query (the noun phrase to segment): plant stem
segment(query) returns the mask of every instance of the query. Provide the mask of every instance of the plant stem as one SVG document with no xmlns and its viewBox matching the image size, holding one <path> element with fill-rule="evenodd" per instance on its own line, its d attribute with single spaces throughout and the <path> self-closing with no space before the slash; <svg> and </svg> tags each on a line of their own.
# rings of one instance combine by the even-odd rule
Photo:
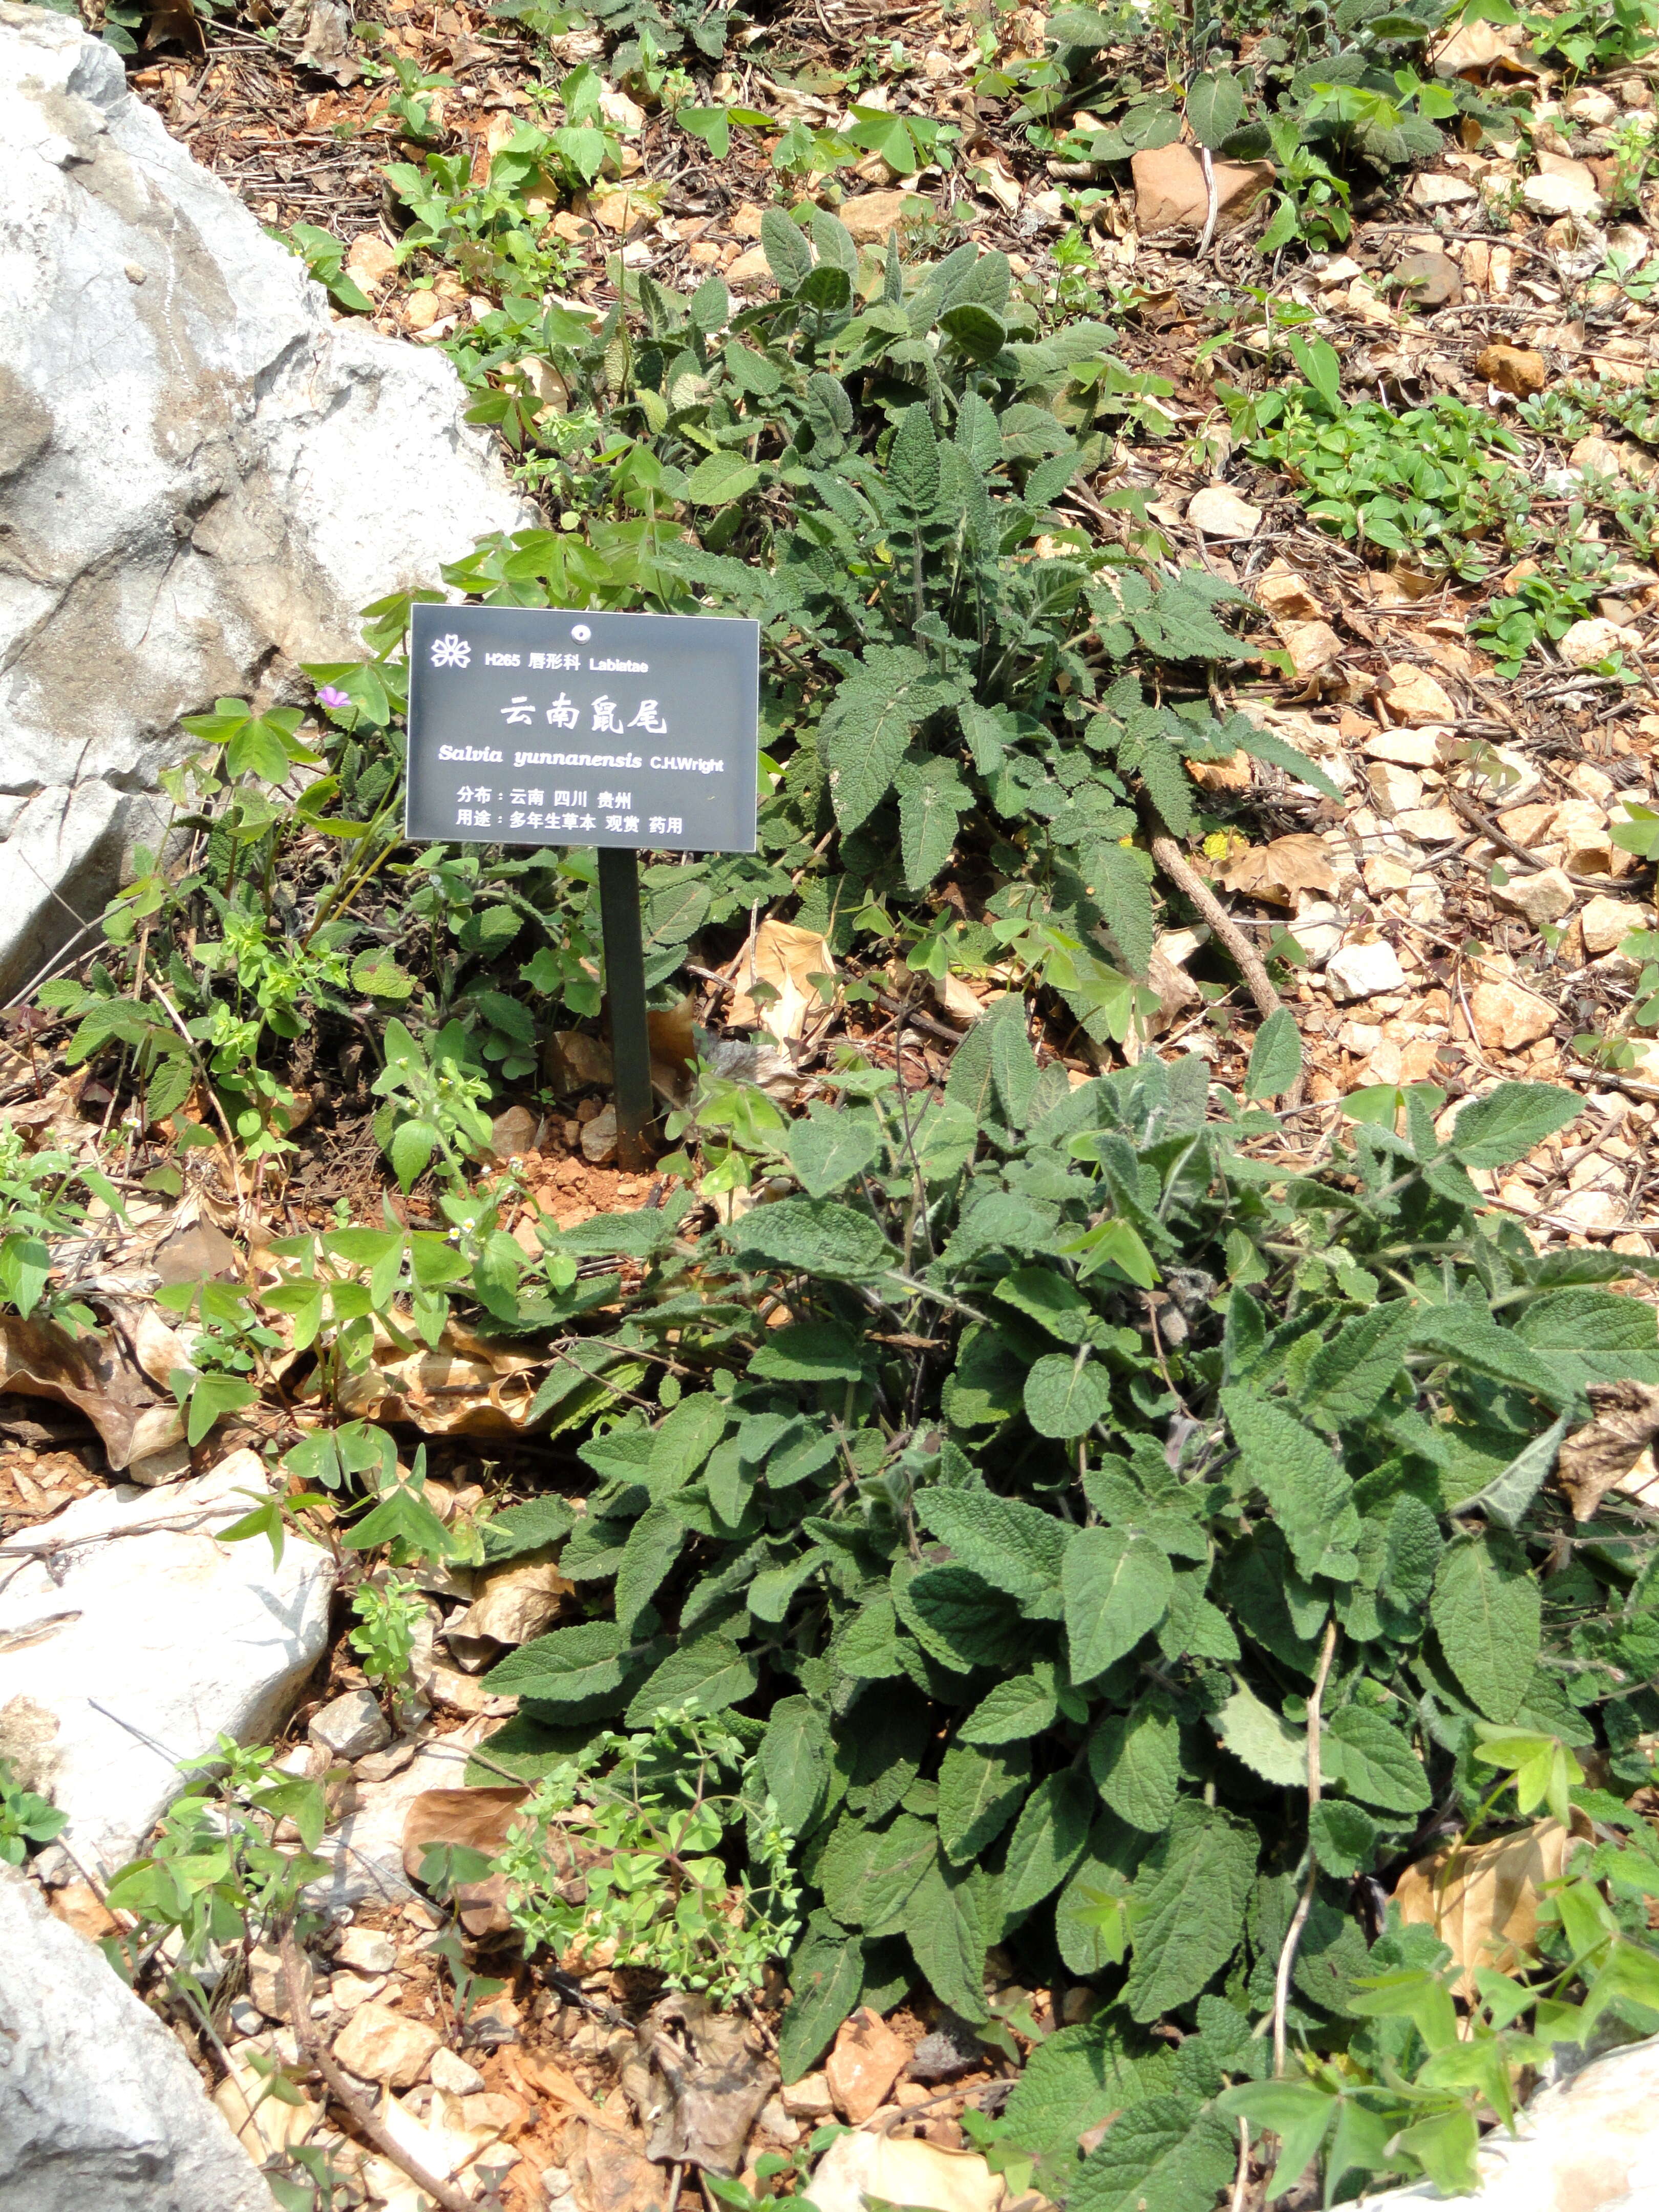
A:
<svg viewBox="0 0 1659 2212">
<path fill-rule="evenodd" d="M 1299 1942 L 1311 1908 L 1318 1873 L 1318 1863 L 1310 1834 L 1306 1878 L 1280 1954 L 1276 1973 L 1273 2017 L 1273 2070 L 1275 2079 L 1285 2075 L 1286 2061 L 1285 2018 L 1291 1973 Z M 1319 1741 L 1321 1706 L 1339 1635 L 1334 1614 L 1328 1626 L 1313 1691 L 1308 1705 L 1307 1740 L 1308 1793 L 1310 1817 L 1320 1802 L 1322 1782 Z"/>
<path fill-rule="evenodd" d="M 366 2138 L 446 2212 L 475 2212 L 473 2200 L 468 2193 L 428 2173 L 402 2146 L 357 2094 L 319 2037 L 306 2005 L 299 1954 L 291 1922 L 283 1928 L 279 1945 L 283 1978 L 291 2020 L 301 2050 Z"/>
<path fill-rule="evenodd" d="M 1211 890 L 1193 868 L 1172 836 L 1166 831 L 1152 835 L 1150 848 L 1158 864 L 1197 908 L 1239 968 L 1255 1005 L 1264 1019 L 1281 1008 L 1284 1003 L 1274 988 L 1260 957 Z M 1305 1075 L 1301 1071 L 1285 1097 L 1285 1112 L 1294 1110 L 1302 1102 Z"/>
</svg>

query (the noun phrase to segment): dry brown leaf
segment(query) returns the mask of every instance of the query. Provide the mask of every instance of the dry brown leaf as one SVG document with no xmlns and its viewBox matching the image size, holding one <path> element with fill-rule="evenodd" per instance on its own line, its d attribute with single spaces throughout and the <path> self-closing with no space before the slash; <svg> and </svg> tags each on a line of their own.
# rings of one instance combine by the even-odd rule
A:
<svg viewBox="0 0 1659 2212">
<path fill-rule="evenodd" d="M 1226 888 L 1275 903 L 1293 908 L 1299 891 L 1328 892 L 1334 887 L 1335 878 L 1329 852 L 1320 836 L 1309 833 L 1293 833 L 1273 840 L 1264 847 L 1250 847 L 1230 860 L 1221 871 L 1220 880 Z"/>
<path fill-rule="evenodd" d="M 860 2212 L 870 2201 L 919 2208 L 919 2212 L 998 2212 L 1008 2196 L 1004 2179 L 991 2172 L 987 2161 L 980 2154 L 943 2148 L 919 2139 L 899 2138 L 872 2131 L 840 2135 L 812 2175 L 811 2201 L 819 2212 Z"/>
<path fill-rule="evenodd" d="M 575 1595 L 574 1586 L 559 1573 L 551 1546 L 495 1568 L 481 1570 L 476 1578 L 474 1600 L 463 1613 L 449 1620 L 443 1632 L 452 1649 L 464 1662 L 493 1652 L 495 1645 L 520 1645 L 538 1634 Z"/>
<path fill-rule="evenodd" d="M 729 2176 L 739 2172 L 750 2130 L 780 2079 L 777 2065 L 757 2042 L 747 2021 L 738 2014 L 715 2014 L 701 1996 L 676 1994 L 660 2000 L 639 2029 L 637 2052 L 623 2066 L 623 2086 L 635 2106 L 651 2121 L 646 2154 L 656 2162 L 690 2162 L 706 2171 Z"/>
<path fill-rule="evenodd" d="M 599 2120 L 582 2117 L 571 2120 L 565 2131 L 563 2157 L 580 2212 L 665 2212 L 670 2184 L 667 2171 L 653 2164 L 642 2154 L 638 2137 L 628 2137 Z"/>
<path fill-rule="evenodd" d="M 1592 1520 L 1606 1492 L 1617 1487 L 1644 1493 L 1653 1476 L 1650 1448 L 1659 1435 L 1659 1389 L 1630 1379 L 1589 1384 L 1587 1393 L 1595 1418 L 1562 1442 L 1558 1470 L 1577 1522 Z"/>
<path fill-rule="evenodd" d="M 1464 1970 L 1455 1988 L 1464 1996 L 1478 1994 L 1473 1969 L 1487 1966 L 1507 1972 L 1536 1954 L 1538 1905 L 1544 1885 L 1560 1878 L 1572 1844 L 1581 1839 L 1553 1820 L 1543 1820 L 1468 1850 L 1458 1845 L 1418 1860 L 1402 1874 L 1394 1893 L 1404 1923 L 1429 1924 L 1452 1951 L 1455 1962 Z"/>
<path fill-rule="evenodd" d="M 730 1027 L 763 1026 L 780 1044 L 799 1038 L 827 1011 L 810 979 L 813 975 L 834 975 L 836 969 L 828 940 L 817 933 L 769 919 L 744 947 L 733 975 L 736 991 L 726 1018 Z M 750 994 L 757 984 L 768 986 L 776 995 L 762 1007 Z"/>
<path fill-rule="evenodd" d="M 178 1442 L 185 1436 L 183 1414 L 169 1394 L 164 1400 L 158 1394 L 154 1370 L 170 1359 L 167 1372 L 187 1364 L 183 1344 L 149 1310 L 140 1308 L 131 1320 L 131 1332 L 119 1327 L 73 1339 L 59 1325 L 0 1315 L 0 1391 L 40 1397 L 73 1406 L 90 1420 L 102 1442 L 111 1468 L 118 1471 Z M 143 1344 L 142 1361 L 133 1339 Z"/>
<path fill-rule="evenodd" d="M 536 1389 L 532 1359 L 489 1346 L 456 1323 L 447 1324 L 435 1348 L 419 1344 L 407 1354 L 399 1352 L 376 1322 L 376 1359 L 362 1373 L 342 1380 L 339 1405 L 350 1417 L 410 1422 L 431 1435 L 513 1436 L 526 1430 Z"/>
<path fill-rule="evenodd" d="M 410 1801 L 401 1839 L 404 1871 L 411 1881 L 419 1880 L 427 1850 L 434 1844 L 451 1844 L 494 1855 L 507 1841 L 518 1810 L 530 1793 L 522 1786 L 426 1790 Z M 480 1882 L 456 1884 L 453 1893 L 456 1910 L 467 1932 L 475 1937 L 503 1931 L 511 1924 L 506 1909 L 506 1877 L 496 1874 Z"/>
</svg>

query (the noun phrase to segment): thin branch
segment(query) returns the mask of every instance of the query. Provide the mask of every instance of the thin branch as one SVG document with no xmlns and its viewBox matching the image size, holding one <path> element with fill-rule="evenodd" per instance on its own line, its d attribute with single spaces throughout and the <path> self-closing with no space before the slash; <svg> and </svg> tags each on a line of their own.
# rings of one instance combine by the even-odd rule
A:
<svg viewBox="0 0 1659 2212">
<path fill-rule="evenodd" d="M 318 2034 L 304 1997 L 304 1981 L 291 1921 L 283 1928 L 279 1945 L 283 1978 L 291 2021 L 302 2054 L 323 2077 L 331 2092 L 368 2141 L 446 2212 L 477 2212 L 470 2195 L 428 2172 L 403 2147 L 358 2095 Z"/>
<path fill-rule="evenodd" d="M 1311 1908 L 1318 1873 L 1317 1858 L 1310 1832 L 1306 1879 L 1280 1954 L 1276 1973 L 1273 2017 L 1273 2069 L 1275 2079 L 1285 2073 L 1286 2060 L 1285 2019 L 1291 1973 L 1299 1942 Z M 1307 1729 L 1308 1797 L 1310 1817 L 1320 1802 L 1322 1785 L 1319 1732 L 1322 1702 L 1339 1637 L 1334 1614 L 1328 1625 L 1313 1691 L 1308 1706 Z"/>
<path fill-rule="evenodd" d="M 1157 863 L 1196 908 L 1238 967 L 1259 1012 L 1265 1019 L 1285 1005 L 1254 947 L 1212 891 L 1188 862 L 1174 837 L 1165 831 L 1151 836 L 1151 849 Z M 1305 1073 L 1300 1073 L 1285 1097 L 1285 1111 L 1291 1111 L 1301 1104 Z"/>
</svg>

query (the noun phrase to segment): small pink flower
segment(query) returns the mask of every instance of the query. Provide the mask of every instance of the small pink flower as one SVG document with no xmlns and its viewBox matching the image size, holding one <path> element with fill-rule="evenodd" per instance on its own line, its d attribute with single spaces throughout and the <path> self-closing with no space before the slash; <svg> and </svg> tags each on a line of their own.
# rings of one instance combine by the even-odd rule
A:
<svg viewBox="0 0 1659 2212">
<path fill-rule="evenodd" d="M 330 684 L 325 684 L 319 690 L 317 696 L 321 704 L 331 710 L 339 710 L 348 708 L 352 703 L 349 694 L 337 687 Z"/>
</svg>

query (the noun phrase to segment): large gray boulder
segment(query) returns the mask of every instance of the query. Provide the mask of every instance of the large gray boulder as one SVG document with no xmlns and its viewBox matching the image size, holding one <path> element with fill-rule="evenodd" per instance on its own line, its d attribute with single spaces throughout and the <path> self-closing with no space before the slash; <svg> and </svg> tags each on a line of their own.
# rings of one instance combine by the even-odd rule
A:
<svg viewBox="0 0 1659 2212">
<path fill-rule="evenodd" d="M 424 583 L 484 535 L 532 519 L 509 487 L 488 435 L 464 423 L 465 394 L 447 360 L 331 314 L 323 292 L 220 180 L 198 166 L 126 87 L 120 58 L 64 15 L 0 3 L 0 989 L 15 989 L 112 890 L 129 847 L 157 829 L 156 774 L 186 746 L 177 719 L 225 695 L 273 699 L 294 684 L 295 664 L 360 652 L 356 612 L 392 590 Z"/>
<path fill-rule="evenodd" d="M 0 1865 L 0 2212 L 276 2212 L 270 2191 L 213 2105 L 177 2040 L 120 1979 L 99 1949 L 47 1912 L 32 1883 Z"/>
</svg>

